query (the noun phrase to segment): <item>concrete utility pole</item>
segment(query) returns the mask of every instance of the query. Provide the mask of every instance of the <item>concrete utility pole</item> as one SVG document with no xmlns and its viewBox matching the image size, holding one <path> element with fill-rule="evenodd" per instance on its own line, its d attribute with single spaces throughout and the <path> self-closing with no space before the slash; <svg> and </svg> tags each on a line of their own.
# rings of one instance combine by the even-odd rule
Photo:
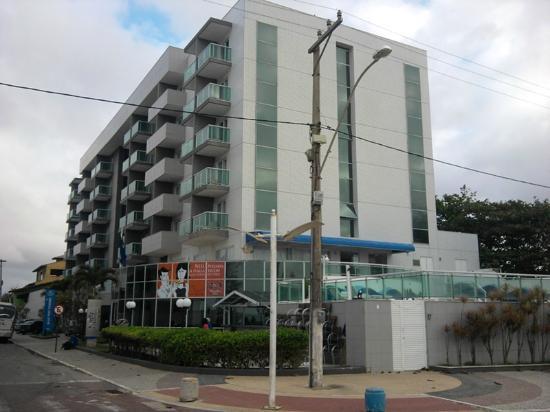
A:
<svg viewBox="0 0 550 412">
<path fill-rule="evenodd" d="M 322 203 L 320 158 L 321 154 L 321 144 L 325 143 L 325 139 L 321 136 L 320 109 L 320 61 L 322 54 L 319 48 L 322 43 L 330 37 L 332 33 L 343 21 L 341 11 L 337 12 L 337 20 L 333 23 L 327 20 L 327 28 L 325 32 L 318 31 L 318 39 L 308 50 L 308 54 L 313 54 L 313 90 L 312 113 L 312 123 L 310 131 L 310 135 L 312 146 L 309 157 L 311 164 L 311 181 L 312 185 L 311 196 L 311 220 L 314 224 L 311 230 L 312 237 L 311 250 L 311 265 L 312 271 L 310 285 L 310 319 L 309 342 L 309 388 L 322 387 L 323 367 L 323 333 L 324 313 L 322 309 L 322 300 L 321 291 L 322 277 L 321 254 L 321 241 Z"/>
</svg>

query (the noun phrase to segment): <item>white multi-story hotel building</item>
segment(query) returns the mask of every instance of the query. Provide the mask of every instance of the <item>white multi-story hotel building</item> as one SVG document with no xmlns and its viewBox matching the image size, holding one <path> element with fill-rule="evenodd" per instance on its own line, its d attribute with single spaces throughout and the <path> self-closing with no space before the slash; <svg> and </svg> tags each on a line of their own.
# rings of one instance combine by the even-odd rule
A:
<svg viewBox="0 0 550 412">
<path fill-rule="evenodd" d="M 312 56 L 306 52 L 317 37 L 317 30 L 327 27 L 324 19 L 261 0 L 239 0 L 222 19 L 210 18 L 183 49 L 168 47 L 128 99 L 128 105 L 122 107 L 80 159 L 80 176 L 71 182 L 66 255 L 68 271 L 83 264 L 117 267 L 120 244 L 124 245 L 128 265 L 183 260 L 262 260 L 268 258 L 269 248 L 246 237 L 243 233 L 269 229 L 269 212 L 276 208 L 280 234 L 310 220 L 310 166 L 304 153 L 310 147 L 309 126 L 284 122 L 311 122 L 312 92 Z M 370 62 L 375 51 L 388 44 L 394 52 L 371 68 L 355 92 L 348 115 L 323 171 L 323 252 L 330 260 L 368 262 L 449 270 L 476 270 L 479 264 L 476 235 L 437 231 L 432 161 L 349 137 L 353 135 L 403 150 L 432 157 L 432 140 L 426 52 L 346 26 L 345 22 L 333 34 L 321 60 L 321 117 L 323 125 L 334 126 L 355 79 Z M 308 234 L 290 242 L 279 242 L 279 259 L 305 261 L 310 258 Z M 333 132 L 323 131 L 330 138 Z"/>
</svg>

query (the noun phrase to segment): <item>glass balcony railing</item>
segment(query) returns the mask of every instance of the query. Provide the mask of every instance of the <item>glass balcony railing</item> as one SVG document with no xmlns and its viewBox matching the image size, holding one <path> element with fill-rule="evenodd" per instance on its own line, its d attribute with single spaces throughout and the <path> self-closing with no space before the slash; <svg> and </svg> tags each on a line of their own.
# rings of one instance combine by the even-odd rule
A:
<svg viewBox="0 0 550 412">
<path fill-rule="evenodd" d="M 141 150 L 136 150 L 131 154 L 129 158 L 124 161 L 122 165 L 122 171 L 124 172 L 132 166 L 137 163 L 152 165 L 153 163 L 153 159 L 152 155 L 148 155 L 145 151 Z"/>
<path fill-rule="evenodd" d="M 179 118 L 178 121 L 179 124 L 183 124 L 187 119 L 193 113 L 195 109 L 195 98 L 192 98 L 188 103 L 184 105 L 183 110 L 183 112 Z"/>
<path fill-rule="evenodd" d="M 67 220 L 79 220 L 80 218 L 79 214 L 77 214 L 75 210 L 70 210 L 68 214 L 67 215 Z"/>
<path fill-rule="evenodd" d="M 142 135 L 150 136 L 153 132 L 154 126 L 145 121 L 140 120 L 135 123 L 125 134 L 123 140 L 124 144 L 126 144 L 130 141 L 136 136 L 141 134 Z"/>
<path fill-rule="evenodd" d="M 193 190 L 193 177 L 192 177 L 181 182 L 179 188 L 179 196 L 186 196 L 192 192 Z"/>
<path fill-rule="evenodd" d="M 108 220 L 110 217 L 110 209 L 96 209 L 90 214 L 91 220 L 90 218 L 91 222 L 92 222 L 100 220 Z"/>
<path fill-rule="evenodd" d="M 91 244 L 106 244 L 108 240 L 108 236 L 107 233 L 95 233 L 91 235 L 89 239 Z"/>
<path fill-rule="evenodd" d="M 133 224 L 147 224 L 148 222 L 149 221 L 143 219 L 143 212 L 141 211 L 133 211 L 131 212 L 130 212 L 126 215 L 121 217 L 119 221 L 119 230 L 122 230 L 129 226 Z"/>
<path fill-rule="evenodd" d="M 196 60 L 197 65 L 197 70 L 200 69 L 205 62 L 210 59 L 214 59 L 223 60 L 229 62 L 231 61 L 231 48 L 229 47 L 213 43 L 210 43 L 199 55 Z"/>
<path fill-rule="evenodd" d="M 198 107 L 202 104 L 207 100 L 212 98 L 213 99 L 221 100 L 225 101 L 230 102 L 231 98 L 231 88 L 228 86 L 212 83 L 207 84 L 201 91 L 197 93 L 196 100 L 196 107 Z"/>
<path fill-rule="evenodd" d="M 183 76 L 183 82 L 185 83 L 191 79 L 195 74 L 203 65 L 207 61 L 210 59 L 216 59 L 231 62 L 231 48 L 229 47 L 213 43 L 210 43 L 198 56 L 185 70 Z"/>
<path fill-rule="evenodd" d="M 99 174 L 101 172 L 112 173 L 112 162 L 110 162 L 100 161 L 94 168 L 91 173 L 91 177 L 93 178 Z"/>
<path fill-rule="evenodd" d="M 192 152 L 193 152 L 195 146 L 194 145 L 194 139 L 191 139 L 185 142 L 181 145 L 181 149 L 180 158 L 183 158 L 187 156 Z"/>
<path fill-rule="evenodd" d="M 204 230 L 218 230 L 227 228 L 228 222 L 228 213 L 210 212 L 205 212 L 193 217 L 192 222 L 192 232 L 195 233 Z"/>
<path fill-rule="evenodd" d="M 150 193 L 150 188 L 146 186 L 145 185 L 144 181 L 138 180 L 134 180 L 136 181 L 131 182 L 129 186 L 128 187 L 128 192 L 129 194 L 140 193 Z"/>
<path fill-rule="evenodd" d="M 138 242 L 134 242 L 126 245 L 126 254 L 127 256 L 136 255 L 141 255 L 142 245 L 142 244 Z"/>
<path fill-rule="evenodd" d="M 74 238 L 75 236 L 75 230 L 76 229 L 72 228 L 68 230 L 66 234 L 66 239 Z"/>
<path fill-rule="evenodd" d="M 178 232 L 180 236 L 184 237 L 192 233 L 192 219 L 188 219 L 188 220 L 180 222 L 178 226 Z"/>
<path fill-rule="evenodd" d="M 107 197 L 111 196 L 111 186 L 105 185 L 99 185 L 95 187 L 90 197 L 92 201 L 93 200 L 99 197 Z"/>
<path fill-rule="evenodd" d="M 121 199 L 124 199 L 130 196 L 132 196 L 136 194 L 149 194 L 150 192 L 150 188 L 146 186 L 145 185 L 144 181 L 139 180 L 135 180 L 121 190 Z"/>
<path fill-rule="evenodd" d="M 70 202 L 79 202 L 81 199 L 82 198 L 80 194 L 79 195 L 77 191 L 71 191 L 69 195 L 68 200 Z"/>
<path fill-rule="evenodd" d="M 212 168 L 208 167 L 200 171 L 193 176 L 193 188 L 194 190 L 204 186 L 208 185 L 229 186 L 229 170 L 225 169 Z"/>
<path fill-rule="evenodd" d="M 214 125 L 208 125 L 196 133 L 195 140 L 195 147 L 197 147 L 208 141 L 213 141 L 225 143 L 229 143 L 230 139 L 230 128 Z"/>
</svg>

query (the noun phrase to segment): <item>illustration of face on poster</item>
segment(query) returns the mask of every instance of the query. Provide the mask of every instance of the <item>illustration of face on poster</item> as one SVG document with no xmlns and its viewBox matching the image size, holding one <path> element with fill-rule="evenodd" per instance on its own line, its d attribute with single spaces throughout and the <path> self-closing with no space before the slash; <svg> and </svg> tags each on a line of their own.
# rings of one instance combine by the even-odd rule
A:
<svg viewBox="0 0 550 412">
<path fill-rule="evenodd" d="M 157 298 L 171 298 L 176 297 L 175 272 L 175 266 L 171 264 L 159 264 L 158 267 L 157 294 Z"/>
<path fill-rule="evenodd" d="M 179 298 L 184 298 L 189 296 L 189 280 L 188 263 L 180 263 L 176 265 L 175 296 Z"/>
</svg>

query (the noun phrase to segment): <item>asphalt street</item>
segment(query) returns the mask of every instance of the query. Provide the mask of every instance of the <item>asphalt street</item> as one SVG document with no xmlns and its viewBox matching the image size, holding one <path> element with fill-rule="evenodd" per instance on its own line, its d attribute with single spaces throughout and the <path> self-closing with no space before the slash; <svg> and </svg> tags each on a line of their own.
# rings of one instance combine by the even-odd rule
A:
<svg viewBox="0 0 550 412">
<path fill-rule="evenodd" d="M 0 412 L 31 412 L 102 411 L 120 412 L 127 411 L 187 411 L 191 409 L 180 408 L 145 399 L 122 391 L 115 386 L 37 355 L 32 354 L 26 350 L 11 343 L 0 344 Z"/>
</svg>

